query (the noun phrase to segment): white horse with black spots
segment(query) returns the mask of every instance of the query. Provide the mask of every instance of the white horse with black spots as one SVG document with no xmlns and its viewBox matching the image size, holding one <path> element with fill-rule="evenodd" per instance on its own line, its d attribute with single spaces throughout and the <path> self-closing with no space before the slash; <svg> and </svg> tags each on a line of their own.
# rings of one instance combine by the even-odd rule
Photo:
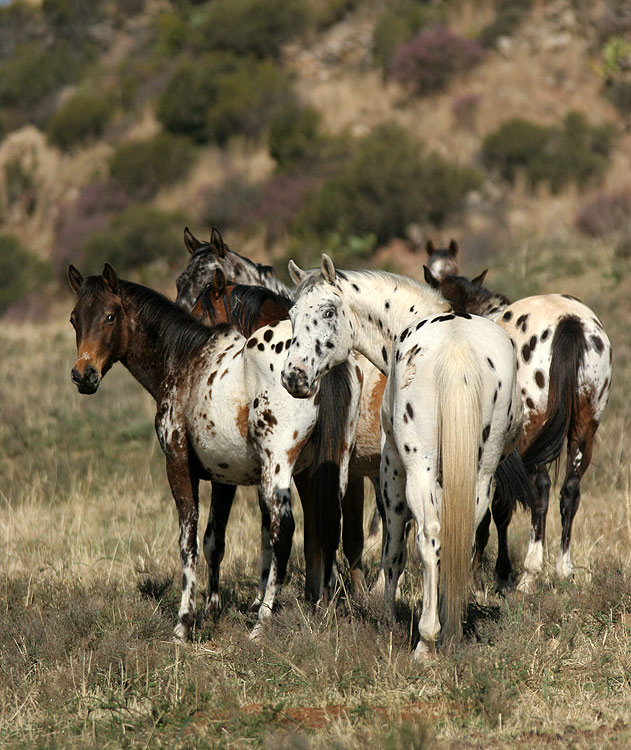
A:
<svg viewBox="0 0 631 750">
<path fill-rule="evenodd" d="M 524 410 L 524 429 L 519 441 L 519 450 L 526 468 L 533 478 L 537 492 L 532 509 L 531 535 L 518 590 L 532 592 L 543 569 L 546 521 L 551 483 L 548 466 L 559 458 L 566 441 L 567 447 L 565 476 L 560 495 L 560 508 L 562 523 L 561 543 L 555 566 L 557 577 L 562 580 L 572 577 L 573 569 L 570 552 L 573 520 L 580 504 L 580 482 L 591 461 L 595 435 L 607 405 L 612 377 L 612 348 L 603 324 L 588 306 L 571 296 L 562 294 L 535 295 L 512 303 L 508 298 L 483 286 L 486 271 L 470 281 L 458 275 L 446 275 L 440 280 L 426 269 L 425 280 L 440 290 L 456 310 L 465 311 L 495 320 L 509 335 L 517 351 L 518 377 Z M 500 580 L 510 580 L 511 565 L 506 542 L 506 524 L 498 527 L 499 544 L 497 569 Z"/>
<path fill-rule="evenodd" d="M 461 637 L 462 617 L 467 598 L 475 530 L 488 509 L 494 486 L 494 475 L 502 457 L 511 452 L 521 432 L 521 402 L 515 374 L 515 353 L 509 338 L 499 326 L 483 318 L 451 312 L 449 303 L 433 288 L 410 279 L 378 271 L 337 271 L 329 257 L 323 254 L 321 269 L 306 273 L 290 262 L 291 277 L 299 284 L 290 313 L 294 334 L 280 379 L 292 396 L 306 397 L 322 375 L 356 349 L 388 377 L 381 410 L 382 446 L 380 479 L 386 515 L 386 535 L 382 562 L 385 573 L 385 604 L 387 617 L 394 618 L 396 584 L 405 563 L 405 524 L 410 517 L 417 522 L 417 544 L 423 567 L 423 603 L 416 657 L 433 653 L 439 638 Z"/>
</svg>

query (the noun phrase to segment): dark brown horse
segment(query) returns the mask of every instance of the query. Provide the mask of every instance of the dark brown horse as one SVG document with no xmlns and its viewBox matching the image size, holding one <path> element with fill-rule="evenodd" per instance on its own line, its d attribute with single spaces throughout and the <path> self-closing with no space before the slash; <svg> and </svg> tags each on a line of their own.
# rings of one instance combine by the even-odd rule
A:
<svg viewBox="0 0 631 750">
<path fill-rule="evenodd" d="M 71 265 L 68 278 L 78 297 L 70 319 L 76 332 L 77 358 L 71 376 L 80 393 L 92 394 L 113 364 L 119 360 L 156 400 L 156 431 L 166 459 L 167 476 L 178 511 L 182 568 L 182 595 L 175 637 L 188 638 L 196 618 L 196 565 L 198 557 L 198 489 L 200 479 L 212 479 L 212 500 L 204 544 L 209 579 L 206 609 L 215 612 L 220 608 L 219 569 L 225 546 L 225 530 L 237 485 L 260 485 L 270 541 L 263 544 L 262 580 L 255 602 L 259 617 L 254 636 L 269 616 L 285 576 L 294 527 L 290 489 L 292 474 L 306 470 L 317 452 L 316 439 L 324 429 L 343 431 L 335 442 L 343 448 L 338 465 L 336 494 L 338 504 L 344 491 L 356 423 L 344 415 L 356 413 L 360 390 L 354 366 L 340 372 L 339 389 L 335 394 L 315 391 L 300 401 L 289 396 L 280 383 L 280 373 L 291 338 L 291 323 L 283 322 L 262 329 L 247 340 L 231 326 L 205 327 L 168 299 L 146 287 L 120 279 L 108 263 L 101 276 L 84 277 Z"/>
</svg>

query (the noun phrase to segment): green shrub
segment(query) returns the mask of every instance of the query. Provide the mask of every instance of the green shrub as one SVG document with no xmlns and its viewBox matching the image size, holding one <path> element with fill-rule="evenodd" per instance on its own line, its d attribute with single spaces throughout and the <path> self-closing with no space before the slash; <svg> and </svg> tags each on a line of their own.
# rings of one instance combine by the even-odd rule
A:
<svg viewBox="0 0 631 750">
<path fill-rule="evenodd" d="M 242 134 L 253 138 L 264 131 L 273 115 L 294 98 L 287 73 L 270 61 L 260 62 L 252 58 L 240 58 L 228 53 L 213 53 L 204 56 L 196 63 L 185 61 L 178 67 L 159 99 L 157 109 L 158 118 L 168 132 L 187 136 L 201 143 L 209 141 L 224 143 L 232 134 Z"/>
<path fill-rule="evenodd" d="M 176 183 L 186 176 L 193 162 L 195 150 L 188 140 L 164 132 L 150 139 L 142 141 L 138 140 L 125 143 L 117 148 L 110 159 L 110 172 L 112 177 L 118 181 L 132 198 L 145 199 L 152 198 L 160 188 Z"/>
<path fill-rule="evenodd" d="M 269 60 L 257 63 L 246 60 L 240 64 L 238 70 L 220 76 L 217 83 L 217 94 L 207 113 L 208 136 L 211 141 L 223 144 L 233 135 L 240 134 L 253 139 L 262 133 L 275 113 L 293 99 L 294 95 L 290 87 L 287 73 Z"/>
<path fill-rule="evenodd" d="M 503 123 L 498 130 L 486 137 L 482 149 L 482 159 L 489 168 L 497 169 L 504 178 L 513 183 L 518 171 L 523 170 L 532 186 L 546 181 L 555 192 L 572 181 L 583 187 L 606 172 L 614 131 L 610 124 L 591 126 L 581 113 L 571 112 L 565 117 L 562 127 L 544 127 L 518 118 Z"/>
<path fill-rule="evenodd" d="M 47 132 L 49 140 L 54 144 L 65 150 L 75 145 L 85 143 L 101 136 L 112 113 L 112 106 L 110 100 L 104 97 L 89 94 L 79 93 L 64 102 L 55 113 L 49 123 Z"/>
<path fill-rule="evenodd" d="M 180 52 L 185 46 L 189 30 L 189 24 L 183 14 L 173 10 L 169 10 L 159 14 L 156 21 L 158 39 L 156 43 L 156 51 L 160 54 L 171 56 Z"/>
<path fill-rule="evenodd" d="M 538 159 L 545 149 L 550 137 L 550 129 L 520 118 L 515 118 L 505 122 L 494 132 L 488 135 L 484 140 L 482 148 L 482 158 L 487 167 L 498 170 L 502 177 L 510 182 L 514 182 L 517 172 L 521 169 L 527 169 L 534 159 Z"/>
<path fill-rule="evenodd" d="M 4 313 L 10 307 L 21 302 L 28 295 L 40 287 L 47 275 L 45 265 L 25 249 L 14 235 L 6 234 L 0 234 L 0 314 Z"/>
<path fill-rule="evenodd" d="M 213 53 L 204 55 L 197 61 L 184 60 L 174 72 L 158 99 L 156 113 L 158 119 L 166 130 L 172 133 L 184 135 L 202 143 L 208 140 L 208 109 L 217 96 L 219 82 L 223 75 L 237 70 L 241 63 L 235 55 L 223 53 Z"/>
<path fill-rule="evenodd" d="M 27 108 L 38 103 L 46 96 L 61 86 L 76 79 L 81 69 L 81 60 L 73 52 L 70 46 L 64 42 L 57 42 L 50 48 L 39 42 L 34 41 L 19 45 L 12 57 L 0 65 L 0 106 L 15 106 Z"/>
<path fill-rule="evenodd" d="M 114 218 L 107 229 L 94 233 L 84 246 L 84 262 L 87 267 L 94 269 L 101 269 L 106 261 L 111 263 L 117 271 L 123 274 L 139 269 L 155 261 L 162 260 L 170 264 L 181 260 L 182 228 L 187 224 L 187 217 L 178 212 L 166 212 L 148 205 L 133 205 Z"/>
<path fill-rule="evenodd" d="M 409 223 L 431 221 L 439 225 L 448 214 L 457 210 L 465 194 L 480 185 L 481 178 L 474 170 L 450 165 L 437 155 L 423 156 L 421 145 L 414 141 L 400 126 L 386 125 L 378 128 L 360 144 L 356 154 L 341 172 L 330 179 L 312 196 L 298 220 L 297 229 L 303 232 L 313 232 L 322 236 L 336 231 L 344 237 L 366 235 L 373 231 L 380 243 L 395 237 L 403 237 Z"/>
<path fill-rule="evenodd" d="M 313 160 L 317 156 L 320 137 L 320 115 L 313 107 L 302 107 L 296 102 L 292 102 L 280 109 L 273 117 L 271 121 L 268 136 L 268 147 L 272 158 L 276 161 L 278 170 L 283 171 L 289 170 L 302 163 Z"/>
<path fill-rule="evenodd" d="M 210 5 L 196 35 L 195 46 L 199 51 L 214 51 L 219 50 L 230 51 L 240 55 L 253 55 L 259 58 L 278 57 L 282 45 L 303 31 L 306 26 L 308 18 L 308 7 L 305 0 L 215 0 Z"/>
</svg>

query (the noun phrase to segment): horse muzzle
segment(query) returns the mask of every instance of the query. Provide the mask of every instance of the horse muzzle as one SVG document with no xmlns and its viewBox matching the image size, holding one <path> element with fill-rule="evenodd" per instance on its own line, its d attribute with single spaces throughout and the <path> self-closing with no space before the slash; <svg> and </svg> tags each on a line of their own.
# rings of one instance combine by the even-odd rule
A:
<svg viewBox="0 0 631 750">
<path fill-rule="evenodd" d="M 92 394 L 97 391 L 101 377 L 98 371 L 93 366 L 89 365 L 84 368 L 83 372 L 76 368 L 73 368 L 71 372 L 71 377 L 72 381 L 78 388 L 79 393 L 84 394 Z"/>
<path fill-rule="evenodd" d="M 281 378 L 281 382 L 284 388 L 295 398 L 305 398 L 309 396 L 311 392 L 311 387 L 308 381 L 307 374 L 303 369 L 296 367 L 286 367 L 282 369 Z"/>
</svg>

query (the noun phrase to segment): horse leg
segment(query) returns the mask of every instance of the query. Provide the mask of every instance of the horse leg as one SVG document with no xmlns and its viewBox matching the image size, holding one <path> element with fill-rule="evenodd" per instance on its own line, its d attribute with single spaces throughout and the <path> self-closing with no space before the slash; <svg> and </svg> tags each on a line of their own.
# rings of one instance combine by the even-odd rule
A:
<svg viewBox="0 0 631 750">
<path fill-rule="evenodd" d="M 218 615 L 221 609 L 221 600 L 219 592 L 219 584 L 220 568 L 225 549 L 225 533 L 232 505 L 236 491 L 236 486 L 213 482 L 210 508 L 208 520 L 203 542 L 204 555 L 207 563 L 208 573 L 208 589 L 205 607 L 205 612 L 214 615 Z"/>
<path fill-rule="evenodd" d="M 197 534 L 199 475 L 193 466 L 186 446 L 168 446 L 166 467 L 168 480 L 178 511 L 180 532 L 179 537 L 180 556 L 182 565 L 182 592 L 177 624 L 174 629 L 174 637 L 178 640 L 189 640 L 196 617 L 196 568 L 198 557 L 198 543 Z"/>
<path fill-rule="evenodd" d="M 476 594 L 476 598 L 481 604 L 486 598 L 481 570 L 484 551 L 488 542 L 491 518 L 491 513 L 488 509 L 485 515 L 476 530 L 474 555 L 472 565 L 472 575 Z"/>
<path fill-rule="evenodd" d="M 363 521 L 364 495 L 364 487 L 363 476 L 350 476 L 346 492 L 342 501 L 342 540 L 344 552 L 350 566 L 351 590 L 355 594 L 365 591 L 366 586 L 362 562 L 362 557 L 364 544 Z"/>
<path fill-rule="evenodd" d="M 292 511 L 290 486 L 293 466 L 287 463 L 283 467 L 278 461 L 271 450 L 269 460 L 262 466 L 261 489 L 270 514 L 270 540 L 272 556 L 266 590 L 258 612 L 258 622 L 250 634 L 251 639 L 258 637 L 265 622 L 270 618 L 276 597 L 281 589 L 286 573 L 295 525 Z"/>
<path fill-rule="evenodd" d="M 546 465 L 538 466 L 534 477 L 535 495 L 535 501 L 531 513 L 531 532 L 526 557 L 524 561 L 524 572 L 518 584 L 517 589 L 526 593 L 531 592 L 534 588 L 538 576 L 543 568 L 543 547 L 545 540 L 545 531 L 551 482 Z"/>
<path fill-rule="evenodd" d="M 435 467 L 430 462 L 421 460 L 419 466 L 415 467 L 408 473 L 406 489 L 407 502 L 417 526 L 417 547 L 422 563 L 423 591 L 421 616 L 419 622 L 420 639 L 414 653 L 415 658 L 425 658 L 432 655 L 435 651 L 441 628 L 439 616 L 438 597 L 440 554 L 440 523 L 437 512 L 441 502 L 441 491 L 435 480 L 436 474 Z"/>
<path fill-rule="evenodd" d="M 261 514 L 261 569 L 257 595 L 249 609 L 252 612 L 258 612 L 261 603 L 264 597 L 270 570 L 272 554 L 270 543 L 270 517 L 268 508 L 260 488 L 258 490 L 258 501 Z"/>
<path fill-rule="evenodd" d="M 401 572 L 405 568 L 406 556 L 406 525 L 409 515 L 406 499 L 406 490 L 405 471 L 395 446 L 391 444 L 388 436 L 383 442 L 380 472 L 381 495 L 383 499 L 385 516 L 385 538 L 383 546 L 382 569 L 384 576 L 384 608 L 386 619 L 392 623 L 395 618 L 395 603 L 397 586 Z"/>
<path fill-rule="evenodd" d="M 573 425 L 568 442 L 566 474 L 560 495 L 560 506 L 562 525 L 561 549 L 556 564 L 556 574 L 561 579 L 569 579 L 573 574 L 573 567 L 570 555 L 570 546 L 573 520 L 580 504 L 580 482 L 591 461 L 594 436 L 598 425 L 591 419 L 585 423 L 577 422 Z"/>
<path fill-rule="evenodd" d="M 305 597 L 308 601 L 317 602 L 322 594 L 322 551 L 318 531 L 318 524 L 311 483 L 308 471 L 304 471 L 294 476 L 294 481 L 302 504 L 304 519 L 304 548 L 306 579 L 305 584 Z"/>
<path fill-rule="evenodd" d="M 375 492 L 376 505 L 370 522 L 368 538 L 366 540 L 366 546 L 369 550 L 379 544 L 382 552 L 383 544 L 383 527 L 385 513 L 381 496 L 378 477 L 371 477 Z"/>
</svg>

